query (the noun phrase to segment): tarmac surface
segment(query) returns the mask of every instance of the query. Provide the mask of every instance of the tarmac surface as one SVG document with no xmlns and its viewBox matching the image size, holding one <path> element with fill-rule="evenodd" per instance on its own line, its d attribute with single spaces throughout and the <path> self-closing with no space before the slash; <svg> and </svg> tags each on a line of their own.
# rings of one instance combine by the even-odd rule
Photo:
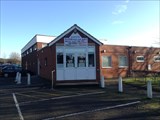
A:
<svg viewBox="0 0 160 120">
<path fill-rule="evenodd" d="M 36 76 L 32 76 L 31 81 L 31 85 L 27 85 L 27 78 L 23 77 L 22 80 L 22 84 L 16 85 L 14 78 L 0 78 L 0 120 L 52 120 L 56 119 L 65 120 L 104 120 L 102 119 L 111 120 L 129 120 L 127 119 L 136 120 L 140 120 L 144 119 L 151 120 L 160 120 L 160 108 L 148 109 L 144 108 L 144 105 L 148 104 L 155 101 L 160 103 L 160 93 L 154 92 L 153 95 L 156 99 L 150 100 L 146 98 L 146 90 L 127 85 L 124 85 L 124 92 L 119 94 L 118 89 L 118 85 L 116 80 L 111 81 L 106 81 L 106 85 L 103 89 L 96 85 L 83 85 L 63 86 L 59 86 L 53 89 L 51 89 L 50 83 Z"/>
</svg>

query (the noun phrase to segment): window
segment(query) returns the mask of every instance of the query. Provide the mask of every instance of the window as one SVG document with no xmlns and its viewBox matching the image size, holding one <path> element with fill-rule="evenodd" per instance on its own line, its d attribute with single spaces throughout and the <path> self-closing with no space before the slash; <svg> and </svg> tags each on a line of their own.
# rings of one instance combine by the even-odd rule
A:
<svg viewBox="0 0 160 120">
<path fill-rule="evenodd" d="M 63 57 L 63 53 L 59 52 L 61 53 L 57 53 L 57 67 L 60 68 L 64 67 Z"/>
<path fill-rule="evenodd" d="M 37 50 L 37 46 L 36 43 L 33 47 L 33 50 Z"/>
<path fill-rule="evenodd" d="M 32 52 L 32 48 L 30 48 L 30 54 Z"/>
<path fill-rule="evenodd" d="M 89 54 L 88 52 L 88 67 L 94 67 L 95 66 L 94 59 L 94 53 L 90 52 Z"/>
<path fill-rule="evenodd" d="M 66 67 L 75 67 L 74 56 L 74 54 L 72 53 L 67 53 L 66 56 Z"/>
<path fill-rule="evenodd" d="M 128 61 L 126 56 L 119 56 L 119 67 L 124 67 L 128 66 Z"/>
<path fill-rule="evenodd" d="M 160 62 L 160 56 L 154 56 L 154 62 Z"/>
<path fill-rule="evenodd" d="M 107 68 L 112 67 L 112 63 L 111 65 L 112 61 L 111 56 L 102 56 L 102 68 Z"/>
<path fill-rule="evenodd" d="M 78 62 L 78 67 L 86 67 L 86 54 L 82 53 L 83 54 L 79 54 L 77 58 Z"/>
<path fill-rule="evenodd" d="M 137 56 L 136 59 L 137 62 L 144 62 L 144 56 Z"/>
<path fill-rule="evenodd" d="M 45 66 L 47 66 L 47 58 L 45 58 Z"/>
</svg>

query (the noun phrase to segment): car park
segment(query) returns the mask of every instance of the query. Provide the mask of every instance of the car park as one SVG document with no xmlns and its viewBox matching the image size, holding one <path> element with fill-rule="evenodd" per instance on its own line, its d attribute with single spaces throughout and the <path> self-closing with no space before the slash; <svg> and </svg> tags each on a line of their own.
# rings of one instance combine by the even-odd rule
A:
<svg viewBox="0 0 160 120">
<path fill-rule="evenodd" d="M 19 66 L 15 65 L 8 65 L 4 66 L 1 70 L 1 76 L 7 77 L 12 76 L 16 76 L 17 71 L 18 72 L 21 72 L 22 70 L 23 69 Z"/>
<path fill-rule="evenodd" d="M 0 76 L 7 77 L 15 77 L 17 72 L 20 72 L 21 74 L 21 76 L 27 76 L 27 73 L 31 74 L 29 75 L 34 75 L 33 72 L 23 69 L 22 68 L 21 66 L 14 64 L 4 64 L 6 65 L 1 65 L 0 68 Z"/>
<path fill-rule="evenodd" d="M 2 69 L 7 66 L 9 65 L 7 64 L 4 64 L 0 65 L 0 76 L 2 76 Z"/>
</svg>

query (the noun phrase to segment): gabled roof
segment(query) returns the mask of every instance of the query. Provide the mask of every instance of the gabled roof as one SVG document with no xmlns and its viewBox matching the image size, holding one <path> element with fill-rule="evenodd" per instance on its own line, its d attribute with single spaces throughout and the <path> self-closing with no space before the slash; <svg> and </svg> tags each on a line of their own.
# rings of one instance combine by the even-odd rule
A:
<svg viewBox="0 0 160 120">
<path fill-rule="evenodd" d="M 74 25 L 65 31 L 57 37 L 52 41 L 49 43 L 49 46 L 53 45 L 55 43 L 69 33 L 75 29 L 76 29 L 82 33 L 95 42 L 100 45 L 103 45 L 103 43 L 102 43 L 97 39 L 85 31 L 76 24 L 74 24 Z"/>
</svg>

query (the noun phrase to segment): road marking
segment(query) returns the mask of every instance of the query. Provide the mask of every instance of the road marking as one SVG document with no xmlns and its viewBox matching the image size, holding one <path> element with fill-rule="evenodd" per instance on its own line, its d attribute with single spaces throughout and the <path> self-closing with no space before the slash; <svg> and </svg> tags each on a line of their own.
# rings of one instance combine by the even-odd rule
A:
<svg viewBox="0 0 160 120">
<path fill-rule="evenodd" d="M 31 90 L 31 88 L 21 88 L 20 90 L 16 88 L 2 88 L 0 91 L 1 92 L 3 92 L 7 94 L 11 94 L 13 90 L 14 91 L 21 93 L 25 93 L 30 91 L 26 91 L 29 90 L 27 89 Z M 32 90 L 36 90 L 40 88 L 32 88 Z M 25 91 L 27 92 L 19 92 L 21 91 Z M 6 93 L 7 92 L 9 93 Z"/>
<path fill-rule="evenodd" d="M 61 90 L 54 90 L 56 91 L 69 94 L 83 94 L 87 91 L 92 92 L 92 93 L 95 92 L 102 92 L 100 91 L 95 91 L 91 90 L 89 91 L 88 89 L 84 89 L 80 92 L 74 91 L 74 89 L 72 90 L 75 92 Z"/>
<path fill-rule="evenodd" d="M 39 98 L 32 95 L 27 95 L 23 93 L 24 94 L 18 93 L 15 94 L 20 95 L 22 96 L 34 98 Z"/>
<path fill-rule="evenodd" d="M 20 118 L 20 120 L 24 120 L 21 110 L 18 103 L 17 99 L 15 95 L 15 93 L 12 93 L 15 104 L 16 107 Z"/>
<path fill-rule="evenodd" d="M 82 94 L 78 92 L 65 91 L 61 90 L 55 90 L 62 93 L 63 93 L 67 94 L 65 93 L 70 94 Z"/>
<path fill-rule="evenodd" d="M 63 115 L 55 117 L 43 119 L 44 120 L 52 120 L 61 118 L 70 117 L 72 116 L 84 114 L 94 112 L 105 110 L 107 110 L 116 108 L 123 107 L 136 104 L 140 103 L 142 101 L 137 101 L 133 102 L 122 104 L 117 105 L 108 107 L 101 108 L 92 110 L 85 111 L 73 113 Z"/>
<path fill-rule="evenodd" d="M 32 91 L 32 93 L 38 93 L 43 94 L 50 95 L 54 96 L 52 95 L 58 95 L 54 93 L 49 93 L 38 91 Z"/>
<path fill-rule="evenodd" d="M 32 101 L 22 102 L 18 104 L 23 105 L 24 105 L 32 103 L 45 101 L 50 100 L 55 100 L 67 98 L 76 97 L 89 95 L 93 95 L 97 94 L 106 93 L 103 91 L 100 92 L 88 93 L 75 95 L 63 96 L 51 98 L 47 99 L 43 99 Z"/>
</svg>

